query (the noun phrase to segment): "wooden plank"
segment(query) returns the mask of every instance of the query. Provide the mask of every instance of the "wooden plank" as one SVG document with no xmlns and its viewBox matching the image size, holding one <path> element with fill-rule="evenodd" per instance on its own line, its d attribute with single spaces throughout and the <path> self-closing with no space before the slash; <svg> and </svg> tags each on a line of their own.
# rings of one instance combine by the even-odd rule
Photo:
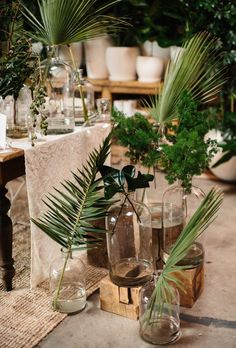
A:
<svg viewBox="0 0 236 348">
<path fill-rule="evenodd" d="M 100 288 L 100 306 L 102 310 L 108 311 L 113 313 L 119 315 L 132 319 L 137 320 L 139 315 L 139 295 L 141 287 L 129 288 L 119 287 L 111 282 L 109 275 L 101 281 Z"/>
</svg>

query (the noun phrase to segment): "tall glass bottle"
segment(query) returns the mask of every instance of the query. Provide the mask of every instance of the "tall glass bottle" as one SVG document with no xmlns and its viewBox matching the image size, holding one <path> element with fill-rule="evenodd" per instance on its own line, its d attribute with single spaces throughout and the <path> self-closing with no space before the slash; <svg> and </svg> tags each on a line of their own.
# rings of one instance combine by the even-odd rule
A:
<svg viewBox="0 0 236 348">
<path fill-rule="evenodd" d="M 74 115 L 74 85 L 73 80 L 74 80 L 72 68 L 61 60 L 58 55 L 58 48 L 53 48 L 49 48 L 48 58 L 42 64 L 40 68 L 40 73 L 42 74 L 42 78 L 44 82 L 47 96 L 46 98 L 46 102 L 42 111 L 43 115 L 47 117 L 48 127 L 47 134 L 63 134 L 73 132 L 75 124 Z"/>
<path fill-rule="evenodd" d="M 204 192 L 199 188 L 193 185 L 189 193 L 185 188 L 182 187 L 182 183 L 179 181 L 177 185 L 173 185 L 164 192 L 163 196 L 162 205 L 163 211 L 162 215 L 163 221 L 163 236 L 161 250 L 162 248 L 162 257 L 165 263 L 167 259 L 171 249 L 184 227 L 188 222 L 200 204 L 204 196 Z M 183 265 L 191 265 L 195 267 L 203 261 L 204 257 L 204 250 L 200 237 L 192 246 L 188 253 L 185 257 L 179 264 Z"/>
<path fill-rule="evenodd" d="M 126 287 L 134 287 L 143 284 L 151 279 L 153 271 L 152 244 L 151 216 L 148 208 L 143 204 L 134 200 L 133 197 L 133 192 L 125 195 L 122 194 L 119 203 L 113 206 L 110 210 L 106 221 L 107 229 L 112 232 L 107 234 L 107 241 L 110 277 L 113 282 L 119 286 Z"/>
<path fill-rule="evenodd" d="M 83 77 L 83 69 L 78 69 L 78 70 L 74 72 L 75 76 L 74 84 L 75 94 L 74 104 L 75 116 L 75 124 L 78 125 L 83 125 L 83 124 L 87 125 L 92 122 L 93 118 L 95 122 L 94 106 L 95 108 L 94 89 L 92 85 L 92 84 Z"/>
</svg>

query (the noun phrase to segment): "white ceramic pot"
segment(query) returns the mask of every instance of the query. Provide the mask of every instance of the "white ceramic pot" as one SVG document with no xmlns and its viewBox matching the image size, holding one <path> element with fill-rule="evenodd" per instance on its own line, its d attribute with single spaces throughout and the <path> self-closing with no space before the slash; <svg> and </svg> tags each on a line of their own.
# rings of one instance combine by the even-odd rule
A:
<svg viewBox="0 0 236 348">
<path fill-rule="evenodd" d="M 106 51 L 106 62 L 109 74 L 109 79 L 112 81 L 131 81 L 136 79 L 136 59 L 139 54 L 139 49 L 136 47 L 108 47 Z"/>
<path fill-rule="evenodd" d="M 148 83 L 157 82 L 161 80 L 163 75 L 164 68 L 164 64 L 163 60 L 156 57 L 138 56 L 136 62 L 136 68 L 138 76 L 138 80 L 141 82 Z"/>
<path fill-rule="evenodd" d="M 82 44 L 81 42 L 71 43 L 70 45 L 75 63 L 76 64 L 76 68 L 79 68 L 82 62 Z M 64 61 L 69 64 L 74 68 L 72 59 L 68 46 L 64 45 L 61 45 L 59 49 L 59 57 Z"/>
<path fill-rule="evenodd" d="M 228 161 L 214 168 L 211 167 L 222 157 L 222 150 L 220 147 L 219 150 L 216 155 L 215 155 L 211 161 L 209 168 L 214 175 L 218 178 L 225 181 L 236 181 L 236 156 L 234 156 Z M 209 138 L 213 140 L 217 140 L 219 143 L 223 141 L 223 139 L 220 131 L 215 129 L 207 133 L 205 137 L 206 139 Z"/>
<path fill-rule="evenodd" d="M 105 59 L 106 49 L 112 45 L 111 39 L 109 37 L 105 36 L 97 39 L 89 40 L 84 43 L 85 51 L 85 56 L 87 72 L 87 76 L 92 79 L 107 79 L 108 77 L 108 70 L 107 68 Z"/>
</svg>

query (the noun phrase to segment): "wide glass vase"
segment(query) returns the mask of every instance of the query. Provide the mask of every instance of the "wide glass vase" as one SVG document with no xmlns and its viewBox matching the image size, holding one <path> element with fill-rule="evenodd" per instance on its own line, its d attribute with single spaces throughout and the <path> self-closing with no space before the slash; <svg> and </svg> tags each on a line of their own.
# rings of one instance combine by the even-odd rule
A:
<svg viewBox="0 0 236 348">
<path fill-rule="evenodd" d="M 78 312 L 84 309 L 86 305 L 86 288 L 85 265 L 81 259 L 78 251 L 69 251 L 62 248 L 60 257 L 55 260 L 52 264 L 50 268 L 50 290 L 52 298 L 52 305 L 53 309 L 59 312 L 66 313 L 71 313 Z"/>
<path fill-rule="evenodd" d="M 121 194 L 119 202 L 110 209 L 106 222 L 106 227 L 111 232 L 107 234 L 107 241 L 109 265 L 110 277 L 113 282 L 119 286 L 124 287 L 134 287 L 143 284 L 151 279 L 153 271 L 152 242 L 151 216 L 148 208 L 143 204 L 134 200 L 132 192 L 126 195 Z"/>
<path fill-rule="evenodd" d="M 74 75 L 71 67 L 59 58 L 57 48 L 50 48 L 48 56 L 50 57 L 43 62 L 40 68 L 40 73 L 44 82 L 46 93 L 46 100 L 42 112 L 43 116 L 47 118 L 48 125 L 47 134 L 62 134 L 69 133 L 74 131 L 75 124 L 74 111 L 75 107 L 74 92 Z"/>
<path fill-rule="evenodd" d="M 139 323 L 139 331 L 141 338 L 149 343 L 156 345 L 163 345 L 173 343 L 179 339 L 180 335 L 179 301 L 179 294 L 177 289 L 171 286 L 170 287 L 170 292 L 165 292 L 165 300 L 159 302 L 157 301 L 150 305 L 151 297 L 155 288 L 156 282 L 156 278 L 143 286 L 140 293 L 140 304 L 139 308 L 140 312 Z"/>
</svg>

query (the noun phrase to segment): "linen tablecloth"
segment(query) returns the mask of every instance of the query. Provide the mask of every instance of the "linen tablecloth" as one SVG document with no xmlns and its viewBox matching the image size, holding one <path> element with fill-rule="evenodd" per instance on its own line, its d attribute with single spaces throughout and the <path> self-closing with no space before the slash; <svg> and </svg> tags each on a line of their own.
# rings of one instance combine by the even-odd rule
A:
<svg viewBox="0 0 236 348">
<path fill-rule="evenodd" d="M 32 147 L 28 144 L 23 144 L 19 142 L 13 142 L 14 146 L 25 148 L 25 158 L 26 180 L 30 217 L 38 218 L 47 208 L 42 201 L 46 194 L 53 191 L 53 187 L 59 188 L 60 184 L 63 179 L 72 179 L 71 171 L 76 172 L 86 162 L 88 154 L 95 148 L 98 148 L 102 141 L 110 131 L 110 124 L 99 124 L 94 126 L 85 128 L 77 127 L 75 132 L 61 136 L 48 136 L 47 141 Z M 33 224 L 31 222 L 31 272 L 30 283 L 32 289 L 48 278 L 51 261 L 59 256 L 61 247 Z"/>
</svg>

